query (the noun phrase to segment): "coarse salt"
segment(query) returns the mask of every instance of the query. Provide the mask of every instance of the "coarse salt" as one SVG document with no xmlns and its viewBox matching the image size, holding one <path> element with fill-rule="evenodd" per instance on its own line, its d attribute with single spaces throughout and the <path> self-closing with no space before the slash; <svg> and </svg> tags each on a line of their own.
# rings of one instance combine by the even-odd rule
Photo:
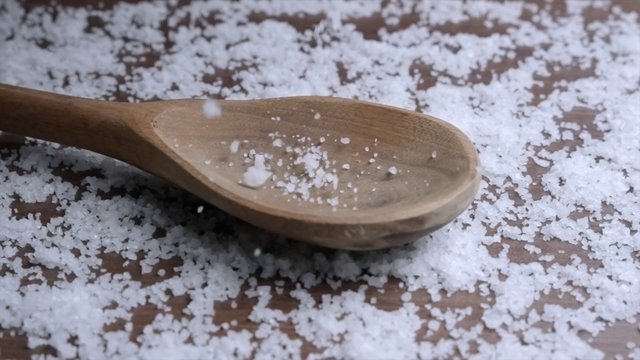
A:
<svg viewBox="0 0 640 360">
<path fill-rule="evenodd" d="M 208 99 L 203 102 L 203 108 L 202 106 L 204 116 L 208 119 L 216 119 L 220 117 L 222 113 L 222 111 L 217 101 L 216 101 L 212 99 Z"/>
<path fill-rule="evenodd" d="M 292 96 L 307 93 L 354 97 L 429 113 L 452 122 L 476 142 L 483 175 L 476 204 L 445 228 L 410 246 L 372 253 L 327 252 L 288 242 L 286 251 L 253 256 L 256 247 L 277 246 L 282 242 L 217 211 L 205 228 L 184 193 L 131 167 L 93 153 L 33 140 L 0 149 L 0 270 L 0 325 L 10 337 L 21 334 L 30 348 L 47 348 L 59 358 L 87 358 L 100 354 L 112 358 L 188 357 L 193 358 L 298 358 L 309 345 L 317 358 L 474 358 L 511 358 L 515 351 L 525 357 L 608 358 L 596 338 L 618 323 L 637 317 L 638 243 L 637 195 L 640 176 L 637 164 L 639 50 L 637 13 L 630 7 L 598 2 L 569 1 L 564 12 L 549 6 L 522 2 L 437 2 L 288 2 L 286 10 L 275 2 L 125 3 L 87 9 L 56 4 L 27 6 L 18 1 L 4 0 L 0 12 L 0 54 L 11 54 L 0 69 L 0 82 L 92 98 L 140 101 L 162 98 L 199 98 L 208 93 L 232 99 Z M 279 178 L 293 207 L 305 193 L 318 204 L 334 197 L 331 154 L 292 143 L 281 166 L 293 165 L 299 178 Z M 428 301 L 416 297 L 393 308 L 378 308 L 370 292 L 386 298 L 394 278 L 407 283 L 407 290 L 425 292 Z M 250 331 L 219 322 L 219 304 L 246 297 Z M 447 305 L 477 289 L 481 295 L 473 313 L 482 319 L 471 326 L 458 326 L 468 313 Z M 157 310 L 132 341 L 132 316 L 141 306 Z M 50 218 L 24 212 L 25 204 L 50 202 L 57 210 Z M 379 16 L 388 27 L 366 34 L 353 23 Z M 459 27 L 476 20 L 485 33 L 442 31 L 442 27 Z M 317 168 L 291 163 L 309 151 L 319 157 Z M 105 267 L 104 254 L 122 259 L 125 269 Z M 67 180 L 57 172 L 71 171 L 82 176 L 81 185 Z M 285 312 L 275 306 L 274 295 L 293 300 Z M 159 265 L 173 268 L 160 278 L 149 276 Z M 445 332 L 446 336 L 418 337 L 426 323 L 428 333 Z M 177 298 L 185 306 L 179 317 L 171 311 Z M 555 293 L 565 297 L 561 302 L 539 303 Z M 124 330 L 104 332 L 110 324 L 125 322 Z M 123 189 L 141 196 L 104 196 Z M 313 284 L 333 289 L 319 297 Z M 495 328 L 490 342 L 485 339 L 485 327 Z M 524 251 L 524 258 L 510 259 L 513 251 Z M 289 23 L 292 13 L 301 16 L 298 24 Z M 225 164 L 244 164 L 239 155 Z M 415 23 L 403 28 L 401 19 L 414 19 Z M 191 148 L 190 144 L 169 143 L 177 148 Z M 367 196 L 371 188 L 356 183 Z M 339 199 L 337 205 L 352 205 L 351 201 Z M 134 267 L 143 277 L 130 275 Z M 539 168 L 532 179 L 531 166 Z M 265 21 L 254 21 L 257 12 Z"/>
<path fill-rule="evenodd" d="M 238 140 L 233 140 L 230 144 L 229 148 L 231 153 L 237 153 L 239 149 L 240 143 L 240 141 Z"/>
<path fill-rule="evenodd" d="M 265 159 L 264 155 L 260 154 L 256 154 L 255 156 L 253 165 L 246 169 L 243 175 L 242 184 L 248 187 L 254 188 L 258 188 L 264 185 L 264 183 L 273 175 L 267 168 L 265 164 Z"/>
</svg>

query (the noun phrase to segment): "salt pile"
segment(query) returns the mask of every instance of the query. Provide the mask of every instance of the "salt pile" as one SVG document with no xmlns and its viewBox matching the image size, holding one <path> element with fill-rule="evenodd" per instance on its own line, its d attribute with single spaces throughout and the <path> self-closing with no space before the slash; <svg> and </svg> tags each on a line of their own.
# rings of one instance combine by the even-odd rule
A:
<svg viewBox="0 0 640 360">
<path fill-rule="evenodd" d="M 24 7 L 15 0 L 4 0 L 0 6 L 0 54 L 0 82 L 93 98 L 136 101 L 160 98 L 256 98 L 301 95 L 330 95 L 362 99 L 426 112 L 448 120 L 466 132 L 478 147 L 484 176 L 477 202 L 452 224 L 413 244 L 392 250 L 363 254 L 323 250 L 274 238 L 208 207 L 199 212 L 200 201 L 134 168 L 92 153 L 32 140 L 19 147 L 4 145 L 0 150 L 0 350 L 6 352 L 8 339 L 25 337 L 28 347 L 63 358 L 281 358 L 309 353 L 311 358 L 513 358 L 602 358 L 606 334 L 615 327 L 624 344 L 608 354 L 640 357 L 640 233 L 640 147 L 640 89 L 640 23 L 637 12 L 603 2 L 569 1 L 566 7 L 534 4 L 442 1 L 417 3 L 337 2 L 198 2 L 178 7 L 174 2 L 127 4 L 90 10 L 56 5 Z M 238 138 L 230 146 L 230 152 L 248 151 Z M 56 209 L 45 216 L 38 211 L 45 203 Z M 144 323 L 140 321 L 143 310 L 155 314 Z M 376 22 L 376 32 L 362 25 Z"/>
</svg>

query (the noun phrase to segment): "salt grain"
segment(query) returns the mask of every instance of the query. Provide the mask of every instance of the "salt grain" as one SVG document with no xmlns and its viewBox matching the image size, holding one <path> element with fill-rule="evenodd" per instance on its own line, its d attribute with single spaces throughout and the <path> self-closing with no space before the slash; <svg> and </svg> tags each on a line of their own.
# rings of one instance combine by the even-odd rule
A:
<svg viewBox="0 0 640 360">
<path fill-rule="evenodd" d="M 262 154 L 255 154 L 254 161 L 253 165 L 246 169 L 243 175 L 242 184 L 248 187 L 254 188 L 258 188 L 264 185 L 267 180 L 272 176 L 272 172 L 269 171 L 265 163 L 265 156 Z"/>
<path fill-rule="evenodd" d="M 204 116 L 208 119 L 216 119 L 220 117 L 222 113 L 221 109 L 216 101 L 212 99 L 208 99 L 203 102 L 203 108 L 202 106 Z"/>
<path fill-rule="evenodd" d="M 237 153 L 239 149 L 240 143 L 240 141 L 238 140 L 233 140 L 231 143 L 229 148 L 231 153 Z"/>
</svg>

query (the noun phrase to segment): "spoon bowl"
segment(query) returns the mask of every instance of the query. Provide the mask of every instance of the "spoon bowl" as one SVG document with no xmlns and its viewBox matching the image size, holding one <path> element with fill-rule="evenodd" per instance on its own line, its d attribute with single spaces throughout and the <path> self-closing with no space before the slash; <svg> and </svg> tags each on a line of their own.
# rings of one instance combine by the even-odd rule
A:
<svg viewBox="0 0 640 360">
<path fill-rule="evenodd" d="M 429 116 L 396 108 L 360 101 L 326 97 L 295 97 L 260 100 L 235 100 L 217 101 L 222 115 L 212 120 L 203 114 L 203 100 L 173 100 L 135 104 L 107 102 L 70 97 L 4 85 L 0 85 L 0 129 L 95 151 L 124 161 L 164 178 L 238 218 L 283 236 L 326 247 L 357 250 L 376 249 L 400 245 L 417 238 L 446 224 L 468 207 L 476 194 L 479 182 L 477 153 L 467 137 L 452 125 Z M 247 186 L 247 168 L 259 166 L 257 158 L 264 159 L 264 184 Z"/>
</svg>

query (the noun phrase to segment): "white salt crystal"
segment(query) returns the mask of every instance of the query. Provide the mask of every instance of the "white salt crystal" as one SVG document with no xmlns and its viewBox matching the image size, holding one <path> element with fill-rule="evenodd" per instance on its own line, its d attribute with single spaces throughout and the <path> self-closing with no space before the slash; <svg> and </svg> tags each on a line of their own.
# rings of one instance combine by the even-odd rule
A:
<svg viewBox="0 0 640 360">
<path fill-rule="evenodd" d="M 208 119 L 215 119 L 220 117 L 222 113 L 221 109 L 216 101 L 212 99 L 208 99 L 203 102 L 203 106 L 202 108 L 204 116 Z"/>
<path fill-rule="evenodd" d="M 392 166 L 388 168 L 388 173 L 392 175 L 396 175 L 398 172 L 397 168 L 394 166 Z"/>
<path fill-rule="evenodd" d="M 198 206 L 197 211 L 197 213 L 202 213 L 204 208 L 204 206 Z"/>
<path fill-rule="evenodd" d="M 345 144 L 349 144 L 351 142 L 350 138 L 346 137 L 341 137 L 340 140 L 341 143 L 347 145 Z"/>
<path fill-rule="evenodd" d="M 254 164 L 248 168 L 243 175 L 242 184 L 248 187 L 257 188 L 263 186 L 266 181 L 272 176 L 272 172 L 268 171 L 265 165 L 265 160 L 264 155 L 260 154 L 255 154 Z"/>
<path fill-rule="evenodd" d="M 240 141 L 238 140 L 233 140 L 231 143 L 229 148 L 231 153 L 237 153 L 240 145 Z"/>
<path fill-rule="evenodd" d="M 436 320 L 429 320 L 427 324 L 429 330 L 430 330 L 434 332 L 438 331 L 440 327 L 440 322 Z"/>
</svg>

